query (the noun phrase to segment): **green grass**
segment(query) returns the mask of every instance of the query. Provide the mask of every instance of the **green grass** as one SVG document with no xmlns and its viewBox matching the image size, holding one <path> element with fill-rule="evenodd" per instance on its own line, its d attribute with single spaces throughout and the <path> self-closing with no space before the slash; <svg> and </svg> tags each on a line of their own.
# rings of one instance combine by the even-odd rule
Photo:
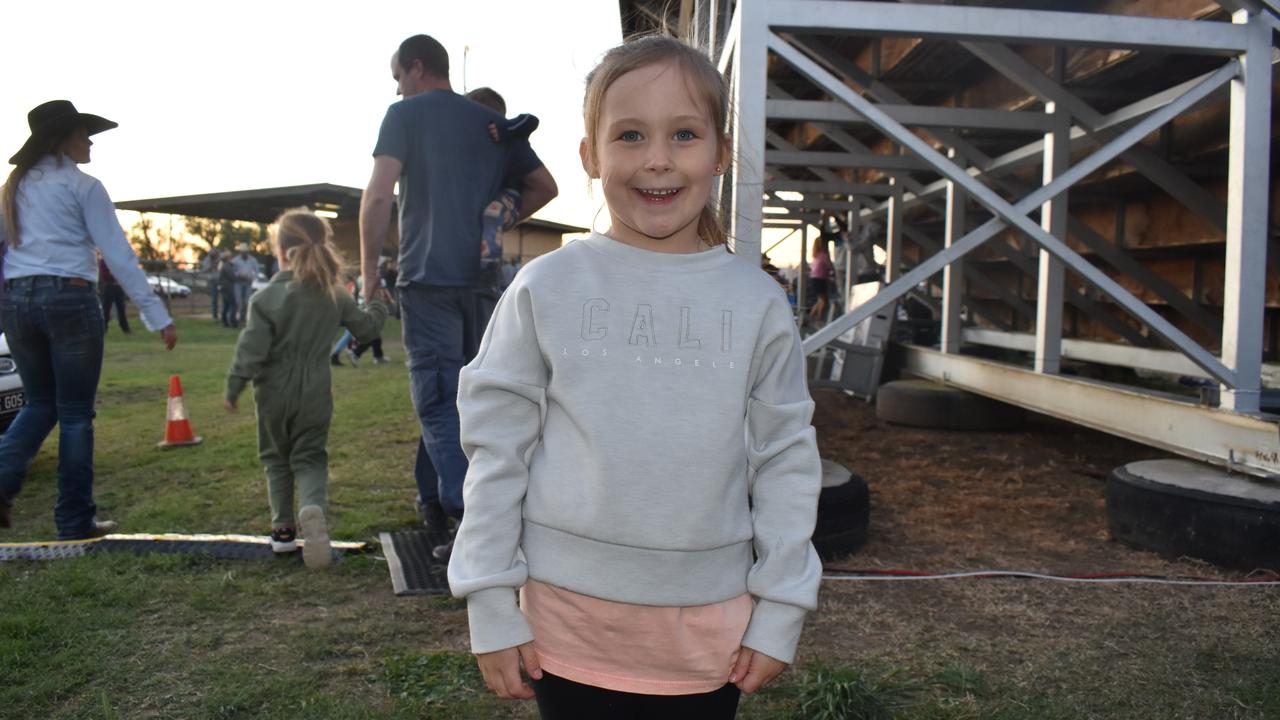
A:
<svg viewBox="0 0 1280 720">
<path fill-rule="evenodd" d="M 468 651 L 465 606 L 449 597 L 394 598 L 384 561 L 372 554 L 348 557 L 324 573 L 307 572 L 296 558 L 264 562 L 164 556 L 103 555 L 71 560 L 0 563 L 0 718 L 143 719 L 315 718 L 345 720 L 384 718 L 533 718 L 533 704 L 500 702 L 485 690 Z M 1078 637 L 1002 637 L 998 626 L 939 631 L 936 618 L 894 615 L 885 590 L 824 586 L 822 607 L 801 647 L 801 665 L 741 705 L 740 717 L 750 720 L 793 718 L 889 718 L 911 720 L 1130 718 L 1280 718 L 1280 645 L 1272 620 L 1280 602 L 1266 597 L 1212 611 L 1214 597 L 1149 607 L 1120 594 L 1080 594 L 1080 604 L 1107 603 L 1115 610 Z M 251 398 L 233 415 L 221 409 L 223 378 L 236 335 L 204 319 L 182 318 L 178 349 L 166 353 L 154 333 L 109 334 L 97 425 L 97 495 L 101 516 L 120 521 L 124 532 L 268 532 L 269 520 L 263 477 L 257 461 Z M 332 514 L 338 539 L 372 540 L 378 532 L 414 526 L 412 466 L 417 435 L 396 324 L 384 333 L 390 364 L 334 369 L 335 414 L 330 444 Z M 52 538 L 57 435 L 53 435 L 34 463 L 5 541 Z M 189 413 L 202 446 L 162 451 L 154 447 L 163 435 L 168 376 L 181 375 Z M 1021 596 L 1035 585 L 972 585 L 978 603 L 1016 600 L 1027 608 L 1017 622 L 1030 622 L 1046 600 Z M 840 642 L 834 621 L 853 627 L 870 617 L 865 633 Z M 1192 632 L 1206 614 L 1221 632 Z M 903 627 L 877 640 L 886 620 L 896 618 Z M 917 608 L 938 603 L 940 587 Z"/>
</svg>

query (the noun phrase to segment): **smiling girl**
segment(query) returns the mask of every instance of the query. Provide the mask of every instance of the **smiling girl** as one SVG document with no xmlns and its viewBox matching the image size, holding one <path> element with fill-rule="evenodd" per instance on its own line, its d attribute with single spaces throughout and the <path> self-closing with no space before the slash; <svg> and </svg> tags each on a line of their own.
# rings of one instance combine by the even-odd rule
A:
<svg viewBox="0 0 1280 720">
<path fill-rule="evenodd" d="M 472 646 L 488 686 L 503 698 L 536 698 L 542 717 L 734 717 L 740 693 L 758 690 L 792 662 L 806 611 L 815 608 L 821 566 L 810 543 L 821 475 L 799 339 L 787 300 L 778 285 L 755 265 L 728 252 L 711 191 L 729 161 L 724 81 L 702 53 L 666 37 L 648 37 L 617 46 L 588 77 L 581 159 L 587 174 L 602 184 L 611 227 L 529 263 L 502 297 L 475 360 L 463 370 L 459 393 L 462 444 L 470 462 L 464 489 L 465 513 L 448 570 L 451 589 L 468 601 Z"/>
</svg>

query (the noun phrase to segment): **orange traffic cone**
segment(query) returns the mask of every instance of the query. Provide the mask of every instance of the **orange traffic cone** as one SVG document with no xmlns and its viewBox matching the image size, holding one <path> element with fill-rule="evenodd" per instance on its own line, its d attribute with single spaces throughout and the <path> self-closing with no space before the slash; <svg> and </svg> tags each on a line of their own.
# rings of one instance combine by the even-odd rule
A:
<svg viewBox="0 0 1280 720">
<path fill-rule="evenodd" d="M 202 437 L 194 436 L 186 410 L 179 375 L 173 375 L 170 379 L 168 398 L 167 419 L 164 440 L 157 445 L 162 448 L 196 445 L 202 442 Z"/>
</svg>

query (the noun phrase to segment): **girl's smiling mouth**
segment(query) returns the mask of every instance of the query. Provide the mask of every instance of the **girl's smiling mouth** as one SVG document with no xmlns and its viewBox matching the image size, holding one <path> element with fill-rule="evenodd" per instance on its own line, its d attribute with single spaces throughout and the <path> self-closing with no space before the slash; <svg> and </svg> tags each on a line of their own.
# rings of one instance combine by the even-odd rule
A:
<svg viewBox="0 0 1280 720">
<path fill-rule="evenodd" d="M 684 188 L 647 189 L 637 188 L 635 190 L 648 204 L 664 205 L 673 201 Z"/>
</svg>

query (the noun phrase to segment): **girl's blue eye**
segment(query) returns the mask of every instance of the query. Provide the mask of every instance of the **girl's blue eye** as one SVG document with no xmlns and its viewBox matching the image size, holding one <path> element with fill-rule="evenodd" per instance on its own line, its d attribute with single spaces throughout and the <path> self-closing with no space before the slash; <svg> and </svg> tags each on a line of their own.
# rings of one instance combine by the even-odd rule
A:
<svg viewBox="0 0 1280 720">
<path fill-rule="evenodd" d="M 676 139 L 684 141 L 687 140 L 693 140 L 696 136 L 692 131 L 688 130 L 679 130 L 675 135 Z"/>
<path fill-rule="evenodd" d="M 641 135 L 636 131 L 625 131 L 618 137 L 625 142 L 634 142 L 639 140 Z"/>
</svg>

